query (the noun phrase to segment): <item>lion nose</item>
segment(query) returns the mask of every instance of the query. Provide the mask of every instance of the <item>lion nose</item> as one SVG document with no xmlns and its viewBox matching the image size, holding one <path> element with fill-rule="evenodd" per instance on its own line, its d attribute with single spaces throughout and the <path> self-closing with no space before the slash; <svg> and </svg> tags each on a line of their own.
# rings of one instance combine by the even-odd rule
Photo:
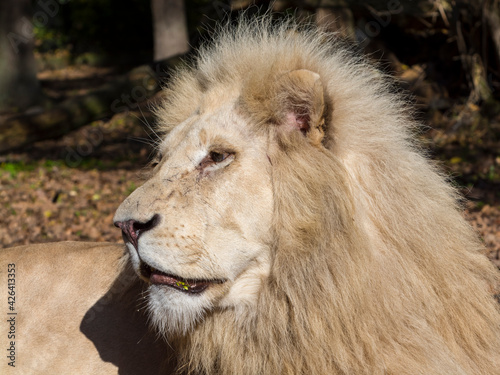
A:
<svg viewBox="0 0 500 375">
<path fill-rule="evenodd" d="M 139 222 L 133 219 L 125 221 L 118 221 L 114 222 L 114 225 L 122 230 L 122 235 L 125 242 L 130 242 L 138 251 L 138 241 L 140 236 L 145 232 L 152 229 L 157 226 L 160 220 L 160 216 L 156 213 L 149 221 L 145 222 Z"/>
</svg>

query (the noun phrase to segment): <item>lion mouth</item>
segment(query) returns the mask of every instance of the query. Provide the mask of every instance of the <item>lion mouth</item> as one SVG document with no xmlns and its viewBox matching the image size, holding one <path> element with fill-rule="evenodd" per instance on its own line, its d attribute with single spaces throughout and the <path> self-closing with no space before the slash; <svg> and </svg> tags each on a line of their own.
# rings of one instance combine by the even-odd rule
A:
<svg viewBox="0 0 500 375">
<path fill-rule="evenodd" d="M 222 284 L 224 280 L 214 280 L 192 279 L 187 279 L 163 272 L 154 268 L 143 262 L 140 268 L 141 275 L 148 280 L 150 284 L 156 285 L 167 286 L 185 293 L 194 294 L 198 294 L 204 291 L 212 284 Z"/>
</svg>

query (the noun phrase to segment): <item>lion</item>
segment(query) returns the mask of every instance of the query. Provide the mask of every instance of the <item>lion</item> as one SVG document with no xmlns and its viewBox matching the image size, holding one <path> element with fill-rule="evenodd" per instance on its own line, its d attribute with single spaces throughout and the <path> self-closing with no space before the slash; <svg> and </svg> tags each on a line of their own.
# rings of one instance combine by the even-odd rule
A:
<svg viewBox="0 0 500 375">
<path fill-rule="evenodd" d="M 114 220 L 126 243 L 126 255 L 118 245 L 71 244 L 71 257 L 64 262 L 62 280 L 56 271 L 51 281 L 44 280 L 41 265 L 33 265 L 32 278 L 57 286 L 30 320 L 41 316 L 39 323 L 52 319 L 61 328 L 79 325 L 82 335 L 67 329 L 67 338 L 77 341 L 90 362 L 121 365 L 120 374 L 127 371 L 125 363 L 102 354 L 117 341 L 126 346 L 140 345 L 135 338 L 142 336 L 147 350 L 139 352 L 151 370 L 170 372 L 169 356 L 175 357 L 176 372 L 187 374 L 253 375 L 258 374 L 497 374 L 500 367 L 500 312 L 492 294 L 500 282 L 498 270 L 485 258 L 480 240 L 460 214 L 460 196 L 414 141 L 418 125 L 405 98 L 387 78 L 330 34 L 313 27 L 301 27 L 288 20 L 278 24 L 265 17 L 226 27 L 213 44 L 202 48 L 193 63 L 176 71 L 165 91 L 165 99 L 157 110 L 159 139 L 150 177 L 118 207 Z M 47 264 L 70 245 L 62 244 L 36 251 L 37 264 Z M 100 313 L 129 315 L 112 328 L 94 324 Z M 79 309 L 72 317 L 51 307 L 49 317 L 43 309 L 54 302 Z M 67 350 L 63 362 L 73 366 L 81 353 Z M 62 286 L 74 291 L 62 302 L 58 299 Z M 25 287 L 23 295 L 35 292 Z"/>
</svg>

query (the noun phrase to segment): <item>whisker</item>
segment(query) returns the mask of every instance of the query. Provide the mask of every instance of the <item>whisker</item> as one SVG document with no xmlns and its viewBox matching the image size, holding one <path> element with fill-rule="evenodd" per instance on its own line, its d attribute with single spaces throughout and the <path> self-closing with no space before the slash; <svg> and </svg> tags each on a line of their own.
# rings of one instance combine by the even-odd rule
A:
<svg viewBox="0 0 500 375">
<path fill-rule="evenodd" d="M 150 145 L 155 148 L 156 148 L 162 143 L 162 139 L 161 138 L 154 129 L 154 128 L 147 120 L 141 108 L 139 107 L 140 113 L 141 111 L 142 118 L 134 113 L 131 113 L 131 115 L 140 121 L 143 125 L 146 128 L 151 132 L 146 132 L 146 133 L 148 137 L 151 141 Z"/>
<path fill-rule="evenodd" d="M 142 137 L 139 137 L 129 136 L 128 139 L 134 141 L 145 144 L 152 147 L 157 147 L 158 143 L 157 144 L 154 140 Z"/>
<path fill-rule="evenodd" d="M 160 144 L 162 140 L 161 136 L 156 132 L 154 128 L 147 120 L 143 112 L 141 107 L 139 105 L 139 110 L 144 119 L 143 124 L 150 130 L 149 137 L 152 133 L 156 138 L 157 140 L 157 144 Z"/>
</svg>

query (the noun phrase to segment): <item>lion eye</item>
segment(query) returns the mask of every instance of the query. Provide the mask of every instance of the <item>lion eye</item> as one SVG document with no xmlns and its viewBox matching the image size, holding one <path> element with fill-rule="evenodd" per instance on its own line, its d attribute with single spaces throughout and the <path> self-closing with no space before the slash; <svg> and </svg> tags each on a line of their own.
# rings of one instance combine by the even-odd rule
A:
<svg viewBox="0 0 500 375">
<path fill-rule="evenodd" d="M 153 168 L 155 168 L 160 163 L 161 159 L 161 155 L 157 155 L 150 163 L 150 167 Z"/>
<path fill-rule="evenodd" d="M 219 163 L 225 160 L 229 155 L 229 153 L 220 153 L 212 151 L 209 154 L 210 159 L 215 163 Z"/>
<path fill-rule="evenodd" d="M 234 158 L 234 153 L 228 152 L 224 152 L 210 151 L 205 157 L 198 165 L 197 169 L 204 170 L 212 170 L 223 167 L 229 164 Z"/>
</svg>

